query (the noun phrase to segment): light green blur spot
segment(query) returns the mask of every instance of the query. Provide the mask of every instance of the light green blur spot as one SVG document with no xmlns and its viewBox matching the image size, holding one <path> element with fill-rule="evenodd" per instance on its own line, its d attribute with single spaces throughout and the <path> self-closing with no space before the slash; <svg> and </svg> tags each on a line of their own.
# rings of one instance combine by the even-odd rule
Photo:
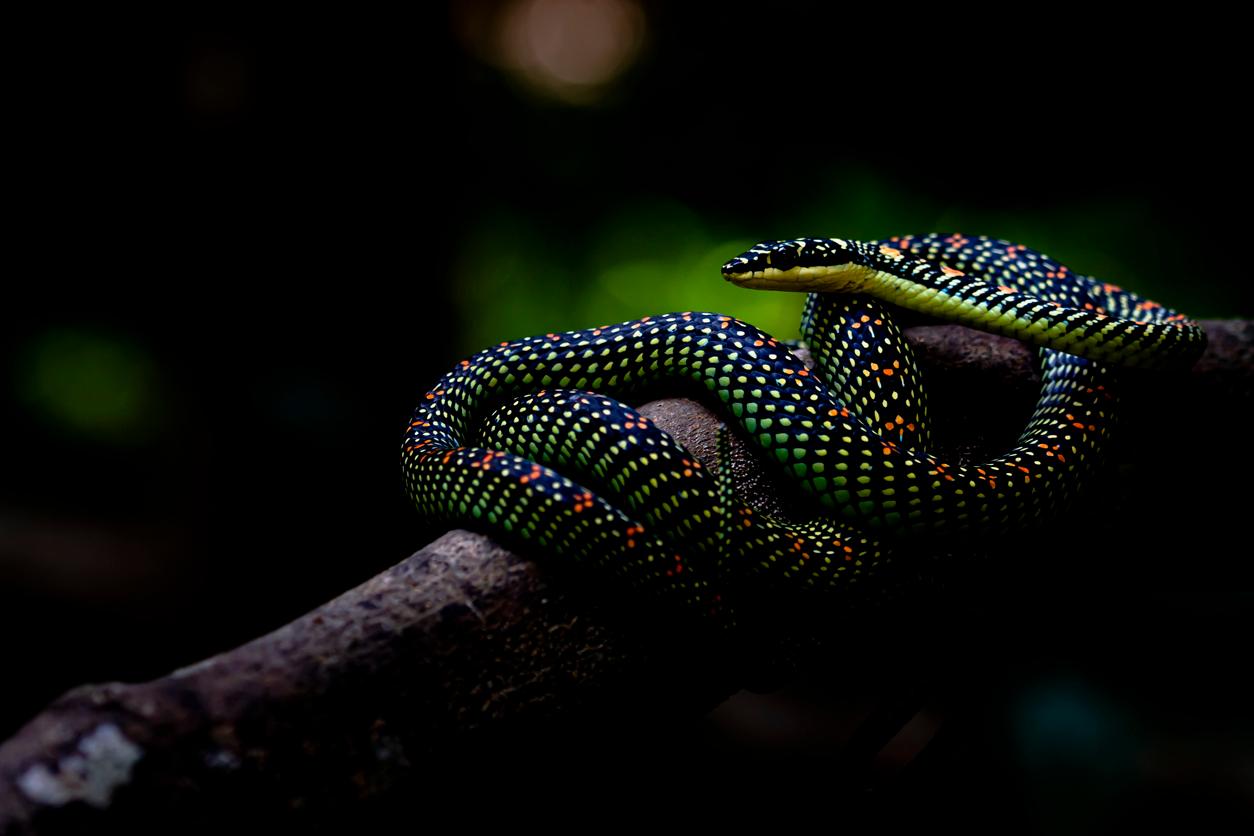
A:
<svg viewBox="0 0 1254 836">
<path fill-rule="evenodd" d="M 18 400 L 51 424 L 71 433 L 84 435 L 96 440 L 123 442 L 139 441 L 160 419 L 155 367 L 149 355 L 141 348 L 116 337 L 66 328 L 50 330 L 34 338 L 19 355 L 15 377 Z"/>
<path fill-rule="evenodd" d="M 495 343 L 532 334 L 588 328 L 661 313 L 686 310 L 722 312 L 750 322 L 780 337 L 797 334 L 802 294 L 772 294 L 738 288 L 721 278 L 720 264 L 755 242 L 755 237 L 737 238 L 711 228 L 709 222 L 681 203 L 661 197 L 649 197 L 597 217 L 587 235 L 572 237 L 569 230 L 548 225 L 531 208 L 499 206 L 484 213 L 464 240 L 453 273 L 454 300 L 462 315 L 459 353 L 469 353 Z"/>
</svg>

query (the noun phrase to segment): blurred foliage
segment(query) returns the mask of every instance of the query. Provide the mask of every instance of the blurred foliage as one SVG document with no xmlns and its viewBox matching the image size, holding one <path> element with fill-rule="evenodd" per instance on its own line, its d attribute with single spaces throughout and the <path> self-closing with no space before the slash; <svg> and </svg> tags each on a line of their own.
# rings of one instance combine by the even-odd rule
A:
<svg viewBox="0 0 1254 836">
<path fill-rule="evenodd" d="M 707 310 L 737 315 L 782 338 L 796 337 L 802 301 L 800 296 L 739 289 L 721 280 L 720 264 L 760 240 L 807 235 L 870 239 L 932 231 L 963 231 L 1021 242 L 1052 255 L 1084 273 L 1127 286 L 1198 317 L 1226 311 L 1217 286 L 1188 275 L 1175 264 L 1183 255 L 1158 236 L 1157 219 L 1138 201 L 1102 197 L 1082 204 L 1001 210 L 958 202 L 944 203 L 870 167 L 835 164 L 813 170 L 793 205 L 743 208 L 745 216 L 729 222 L 720 212 L 707 216 L 667 195 L 642 195 L 595 211 L 572 228 L 569 218 L 539 209 L 500 203 L 482 211 L 465 234 L 451 276 L 462 321 L 457 350 L 464 355 L 499 341 L 545 332 L 579 329 L 670 311 Z M 760 225 L 745 221 L 756 214 L 764 219 Z"/>
</svg>

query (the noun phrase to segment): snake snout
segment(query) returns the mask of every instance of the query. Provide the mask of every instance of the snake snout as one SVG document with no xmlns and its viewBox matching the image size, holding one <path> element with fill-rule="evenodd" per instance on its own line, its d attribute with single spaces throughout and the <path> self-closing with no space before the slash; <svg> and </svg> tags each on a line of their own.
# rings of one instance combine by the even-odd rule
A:
<svg viewBox="0 0 1254 836">
<path fill-rule="evenodd" d="M 796 241 L 781 241 L 769 240 L 760 243 L 724 264 L 722 270 L 724 277 L 735 283 L 739 283 L 790 269 L 798 263 L 798 254 L 801 249 Z"/>
</svg>

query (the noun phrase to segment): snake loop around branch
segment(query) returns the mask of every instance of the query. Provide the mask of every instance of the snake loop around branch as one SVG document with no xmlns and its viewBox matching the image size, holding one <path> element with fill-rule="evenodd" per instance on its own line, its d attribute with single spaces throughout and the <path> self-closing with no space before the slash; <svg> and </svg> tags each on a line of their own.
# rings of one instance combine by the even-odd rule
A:
<svg viewBox="0 0 1254 836">
<path fill-rule="evenodd" d="M 727 578 L 762 572 L 803 587 L 842 588 L 875 570 L 884 555 L 883 540 L 934 532 L 1004 533 L 1052 518 L 1074 497 L 1095 465 L 1115 416 L 1108 364 L 1180 367 L 1194 360 L 1206 341 L 1199 327 L 1182 316 L 1108 283 L 1075 274 L 1064 265 L 1018 244 L 958 235 L 925 235 L 865 243 L 827 238 L 762 243 L 723 266 L 727 279 L 746 286 L 811 290 L 801 328 L 819 363 L 813 374 L 780 341 L 742 321 L 717 313 L 679 312 L 579 331 L 502 342 L 463 361 L 430 390 L 415 412 L 403 445 L 406 490 L 422 514 L 475 525 L 587 563 L 693 610 L 721 612 Z M 1000 456 L 975 464 L 944 462 L 929 454 L 925 395 L 912 353 L 890 315 L 896 304 L 1043 345 L 1041 396 L 1016 446 Z M 806 526 L 771 520 L 730 505 L 718 484 L 690 455 L 618 398 L 639 398 L 680 383 L 702 392 L 825 511 Z M 497 406 L 479 437 L 476 422 Z"/>
</svg>

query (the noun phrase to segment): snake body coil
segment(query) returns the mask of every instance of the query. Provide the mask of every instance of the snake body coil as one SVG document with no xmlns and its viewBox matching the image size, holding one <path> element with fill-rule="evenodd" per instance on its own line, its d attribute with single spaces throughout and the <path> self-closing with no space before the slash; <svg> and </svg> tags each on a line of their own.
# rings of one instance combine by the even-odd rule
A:
<svg viewBox="0 0 1254 836">
<path fill-rule="evenodd" d="M 726 578 L 759 572 L 807 587 L 843 587 L 875 570 L 884 558 L 882 539 L 924 533 L 1010 531 L 1052 516 L 1075 494 L 1097 459 L 1113 418 L 1114 398 L 1105 364 L 1179 367 L 1195 360 L 1206 340 L 1194 322 L 1118 287 L 1073 273 L 1065 266 L 1017 244 L 956 235 L 924 235 L 867 243 L 826 238 L 762 243 L 724 266 L 725 277 L 745 286 L 821 291 L 809 294 L 802 327 L 826 385 L 777 340 L 744 322 L 716 313 L 673 313 L 597 328 L 503 342 L 464 360 L 424 397 L 403 441 L 406 491 L 422 513 L 439 519 L 475 523 L 588 563 L 692 608 L 719 612 Z M 1015 448 L 985 463 L 943 463 L 927 453 L 926 403 L 914 360 L 885 301 L 1043 345 L 1041 397 Z M 767 519 L 729 502 L 727 487 L 647 419 L 613 398 L 641 397 L 680 380 L 709 393 L 750 438 L 829 513 L 803 525 Z M 478 436 L 476 421 L 503 403 Z M 579 484 L 552 468 L 577 474 Z"/>
</svg>

